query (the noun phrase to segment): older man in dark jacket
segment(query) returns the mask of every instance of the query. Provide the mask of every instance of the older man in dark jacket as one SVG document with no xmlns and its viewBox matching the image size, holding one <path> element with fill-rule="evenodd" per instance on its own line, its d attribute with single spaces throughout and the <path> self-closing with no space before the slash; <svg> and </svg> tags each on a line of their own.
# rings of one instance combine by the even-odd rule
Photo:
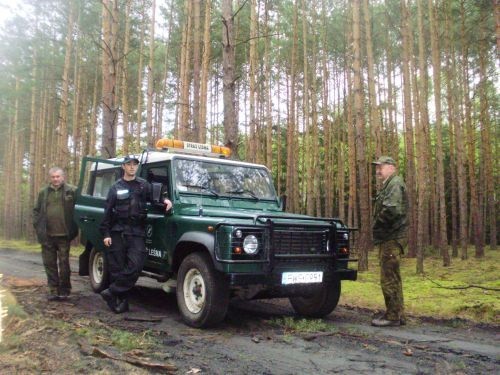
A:
<svg viewBox="0 0 500 375">
<path fill-rule="evenodd" d="M 403 180 L 396 172 L 396 163 L 391 157 L 382 156 L 376 161 L 372 163 L 376 165 L 376 177 L 383 184 L 375 199 L 373 218 L 373 232 L 374 244 L 379 246 L 379 252 L 381 271 L 381 286 L 386 306 L 386 312 L 383 317 L 371 320 L 373 326 L 398 326 L 405 323 L 403 294 L 399 260 L 407 243 L 407 234 L 408 220 L 407 216 L 408 202 L 405 184 Z"/>
<path fill-rule="evenodd" d="M 67 299 L 71 291 L 69 253 L 71 240 L 76 237 L 78 230 L 77 226 L 73 219 L 73 214 L 75 202 L 75 187 L 65 183 L 65 173 L 60 167 L 54 167 L 49 170 L 50 183 L 39 192 L 37 201 L 33 211 L 33 224 L 39 241 L 42 246 L 42 257 L 48 281 L 49 292 L 47 297 L 49 301 Z"/>
</svg>

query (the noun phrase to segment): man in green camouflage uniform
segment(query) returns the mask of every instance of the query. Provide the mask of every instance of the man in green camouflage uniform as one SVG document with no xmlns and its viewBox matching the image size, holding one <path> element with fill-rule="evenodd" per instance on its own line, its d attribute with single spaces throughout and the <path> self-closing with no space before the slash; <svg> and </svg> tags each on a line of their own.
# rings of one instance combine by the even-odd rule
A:
<svg viewBox="0 0 500 375">
<path fill-rule="evenodd" d="M 374 244 L 379 246 L 379 253 L 381 272 L 381 286 L 386 306 L 386 313 L 380 318 L 372 319 L 372 326 L 398 326 L 405 323 L 403 293 L 399 262 L 400 258 L 407 243 L 407 233 L 408 221 L 407 217 L 408 203 L 405 182 L 396 172 L 396 163 L 391 157 L 382 156 L 374 163 L 376 167 L 376 177 L 382 184 L 375 201 L 373 219 L 373 232 Z"/>
<path fill-rule="evenodd" d="M 39 192 L 37 201 L 33 211 L 33 224 L 39 241 L 42 246 L 42 258 L 48 281 L 49 293 L 47 297 L 49 301 L 67 299 L 71 291 L 69 253 L 71 240 L 77 236 L 78 229 L 73 219 L 73 214 L 75 202 L 75 187 L 65 183 L 65 173 L 60 167 L 54 167 L 49 170 L 50 183 Z"/>
</svg>

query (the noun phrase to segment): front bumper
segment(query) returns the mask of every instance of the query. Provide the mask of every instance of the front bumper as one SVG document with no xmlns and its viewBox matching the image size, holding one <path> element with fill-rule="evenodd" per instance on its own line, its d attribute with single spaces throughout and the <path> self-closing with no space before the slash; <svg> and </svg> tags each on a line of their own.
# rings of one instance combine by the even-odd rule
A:
<svg viewBox="0 0 500 375">
<path fill-rule="evenodd" d="M 282 286 L 281 282 L 282 272 L 275 270 L 274 272 L 244 273 L 228 273 L 229 283 L 232 286 L 239 286 L 260 285 L 266 287 L 273 287 Z M 339 269 L 332 271 L 326 271 L 323 276 L 323 283 L 342 280 L 350 280 L 355 281 L 357 278 L 357 270 L 349 269 Z M 289 272 L 294 270 L 285 270 Z"/>
</svg>

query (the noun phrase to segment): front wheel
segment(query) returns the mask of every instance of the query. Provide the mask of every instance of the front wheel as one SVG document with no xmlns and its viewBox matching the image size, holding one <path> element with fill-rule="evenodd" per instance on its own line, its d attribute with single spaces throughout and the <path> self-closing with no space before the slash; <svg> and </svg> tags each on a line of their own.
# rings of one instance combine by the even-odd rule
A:
<svg viewBox="0 0 500 375">
<path fill-rule="evenodd" d="M 109 286 L 109 274 L 107 262 L 103 252 L 98 250 L 94 247 L 93 247 L 90 254 L 89 261 L 89 276 L 92 289 L 97 293 L 101 292 Z"/>
<path fill-rule="evenodd" d="M 340 281 L 335 281 L 330 283 L 326 283 L 318 290 L 307 296 L 291 297 L 289 299 L 292 306 L 297 313 L 303 316 L 311 318 L 321 318 L 331 313 L 337 305 L 340 297 L 341 289 L 341 285 Z"/>
<path fill-rule="evenodd" d="M 201 328 L 214 325 L 222 321 L 226 314 L 229 302 L 229 292 L 228 283 L 221 274 L 214 269 L 210 256 L 205 253 L 192 253 L 185 258 L 181 264 L 178 272 L 176 294 L 180 312 L 185 323 L 192 327 Z"/>
</svg>

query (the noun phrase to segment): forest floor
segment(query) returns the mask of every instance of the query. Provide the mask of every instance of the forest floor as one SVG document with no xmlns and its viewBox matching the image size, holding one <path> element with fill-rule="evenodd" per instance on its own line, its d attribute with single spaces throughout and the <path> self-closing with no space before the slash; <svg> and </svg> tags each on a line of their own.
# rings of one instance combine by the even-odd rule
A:
<svg viewBox="0 0 500 375">
<path fill-rule="evenodd" d="M 87 278 L 72 274 L 73 292 L 67 301 L 47 302 L 45 280 L 40 254 L 2 248 L 0 252 L 1 285 L 3 289 L 2 306 L 8 308 L 8 315 L 2 318 L 3 337 L 0 346 L 0 374 L 61 373 L 104 374 L 125 373 L 230 374 L 320 374 L 332 373 L 353 374 L 500 374 L 499 326 L 496 314 L 486 322 L 455 318 L 439 318 L 438 314 L 423 315 L 410 313 L 408 325 L 395 328 L 376 328 L 369 325 L 376 308 L 356 306 L 343 298 L 338 308 L 325 319 L 309 320 L 298 318 L 285 299 L 246 302 L 232 301 L 226 320 L 215 329 L 205 330 L 193 329 L 183 325 L 174 294 L 165 294 L 158 283 L 141 278 L 131 297 L 131 312 L 119 315 L 113 314 L 97 294 L 93 293 Z M 433 301 L 444 308 L 447 299 Z M 343 295 L 348 295 L 348 283 L 344 283 Z M 76 270 L 76 259 L 72 259 L 72 268 Z M 369 286 L 370 280 L 360 280 Z"/>
</svg>

